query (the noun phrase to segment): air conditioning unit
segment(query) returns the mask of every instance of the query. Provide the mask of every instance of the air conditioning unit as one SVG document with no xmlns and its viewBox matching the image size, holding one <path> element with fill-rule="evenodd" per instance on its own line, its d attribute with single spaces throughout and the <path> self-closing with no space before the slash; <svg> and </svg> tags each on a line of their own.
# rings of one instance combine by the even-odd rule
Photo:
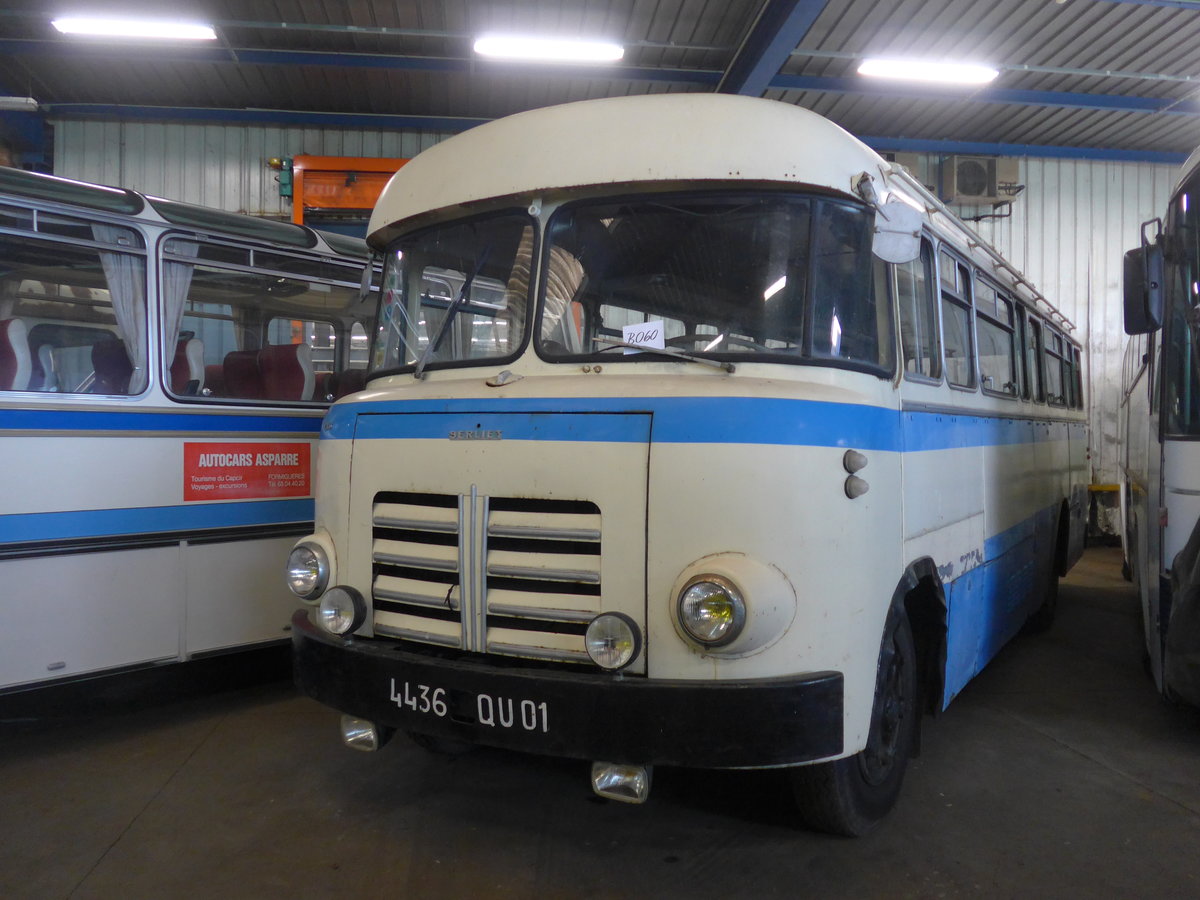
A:
<svg viewBox="0 0 1200 900">
<path fill-rule="evenodd" d="M 1017 159 L 980 156 L 951 156 L 943 162 L 941 194 L 949 203 L 968 204 L 988 204 L 1012 199 L 1018 192 L 1019 167 Z"/>
</svg>

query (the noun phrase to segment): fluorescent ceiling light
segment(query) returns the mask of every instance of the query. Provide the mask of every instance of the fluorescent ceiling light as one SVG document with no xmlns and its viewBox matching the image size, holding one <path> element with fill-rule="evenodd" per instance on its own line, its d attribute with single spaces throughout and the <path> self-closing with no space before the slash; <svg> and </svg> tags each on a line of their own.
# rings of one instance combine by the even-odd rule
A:
<svg viewBox="0 0 1200 900">
<path fill-rule="evenodd" d="M 39 107 L 37 100 L 32 97 L 6 96 L 0 96 L 0 110 L 5 111 L 13 111 L 36 112 Z"/>
<path fill-rule="evenodd" d="M 53 20 L 52 25 L 62 33 L 108 37 L 185 39 L 190 40 L 216 40 L 216 34 L 212 27 L 206 24 L 159 20 L 123 19 L 71 16 Z"/>
<path fill-rule="evenodd" d="M 986 84 L 998 76 L 998 70 L 985 65 L 964 63 L 893 59 L 865 59 L 857 70 L 859 74 L 878 77 L 949 84 Z"/>
<path fill-rule="evenodd" d="M 481 55 L 495 58 L 550 62 L 609 62 L 620 60 L 624 53 L 623 47 L 617 44 L 603 41 L 542 38 L 513 35 L 484 35 L 474 42 L 474 51 Z"/>
</svg>

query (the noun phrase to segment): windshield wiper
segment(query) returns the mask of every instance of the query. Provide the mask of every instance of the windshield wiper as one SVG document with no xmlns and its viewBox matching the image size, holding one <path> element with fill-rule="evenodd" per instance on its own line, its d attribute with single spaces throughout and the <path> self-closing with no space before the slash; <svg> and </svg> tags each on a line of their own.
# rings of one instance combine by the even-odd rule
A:
<svg viewBox="0 0 1200 900">
<path fill-rule="evenodd" d="M 594 335 L 593 341 L 616 347 L 626 348 L 645 353 L 670 357 L 722 369 L 730 373 L 735 372 L 735 365 L 730 362 L 711 359 L 694 353 L 673 348 L 655 348 Z"/>
<path fill-rule="evenodd" d="M 473 282 L 484 266 L 490 253 L 490 244 L 483 251 L 473 270 L 465 280 L 457 295 L 447 308 L 445 317 L 435 337 L 427 345 L 414 369 L 414 377 L 419 380 L 423 379 L 425 368 L 432 356 L 437 350 L 448 331 L 452 321 L 465 302 Z"/>
</svg>

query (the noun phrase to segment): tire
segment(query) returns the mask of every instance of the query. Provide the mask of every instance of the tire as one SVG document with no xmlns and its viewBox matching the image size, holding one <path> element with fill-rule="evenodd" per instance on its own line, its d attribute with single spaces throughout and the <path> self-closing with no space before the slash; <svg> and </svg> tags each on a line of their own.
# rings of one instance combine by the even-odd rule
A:
<svg viewBox="0 0 1200 900">
<path fill-rule="evenodd" d="M 1022 634 L 1029 635 L 1044 633 L 1050 629 L 1056 617 L 1059 588 L 1059 579 L 1053 557 L 1048 568 L 1048 573 L 1043 584 L 1042 603 L 1027 619 L 1021 630 Z"/>
<path fill-rule="evenodd" d="M 917 661 L 911 626 L 906 615 L 894 607 L 889 616 L 882 644 L 870 728 L 866 747 L 856 755 L 825 763 L 791 769 L 792 788 L 801 820 L 810 829 L 848 836 L 862 836 L 875 828 L 897 802 L 914 742 L 918 711 Z"/>
</svg>

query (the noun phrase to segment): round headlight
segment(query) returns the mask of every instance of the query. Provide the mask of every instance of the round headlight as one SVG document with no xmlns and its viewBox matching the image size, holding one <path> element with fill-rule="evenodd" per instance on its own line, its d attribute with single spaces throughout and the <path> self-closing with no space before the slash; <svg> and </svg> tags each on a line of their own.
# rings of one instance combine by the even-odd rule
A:
<svg viewBox="0 0 1200 900">
<path fill-rule="evenodd" d="M 616 613 L 606 613 L 598 616 L 589 623 L 585 633 L 585 644 L 588 655 L 597 665 L 609 670 L 617 670 L 626 666 L 636 658 L 640 650 L 640 634 L 634 622 L 624 615 Z"/>
<path fill-rule="evenodd" d="M 365 604 L 357 592 L 341 586 L 332 588 L 323 595 L 317 607 L 317 623 L 331 634 L 342 635 L 358 629 L 364 623 L 366 616 Z"/>
<path fill-rule="evenodd" d="M 312 601 L 323 591 L 327 583 L 329 570 L 328 561 L 324 552 L 319 546 L 312 544 L 300 544 L 291 551 L 287 563 L 287 583 L 292 592 L 304 600 Z"/>
<path fill-rule="evenodd" d="M 679 620 L 686 634 L 704 646 L 717 647 L 729 644 L 740 634 L 745 624 L 745 606 L 741 593 L 733 583 L 722 577 L 713 575 L 703 575 L 690 580 L 679 596 L 678 607 Z"/>
</svg>

